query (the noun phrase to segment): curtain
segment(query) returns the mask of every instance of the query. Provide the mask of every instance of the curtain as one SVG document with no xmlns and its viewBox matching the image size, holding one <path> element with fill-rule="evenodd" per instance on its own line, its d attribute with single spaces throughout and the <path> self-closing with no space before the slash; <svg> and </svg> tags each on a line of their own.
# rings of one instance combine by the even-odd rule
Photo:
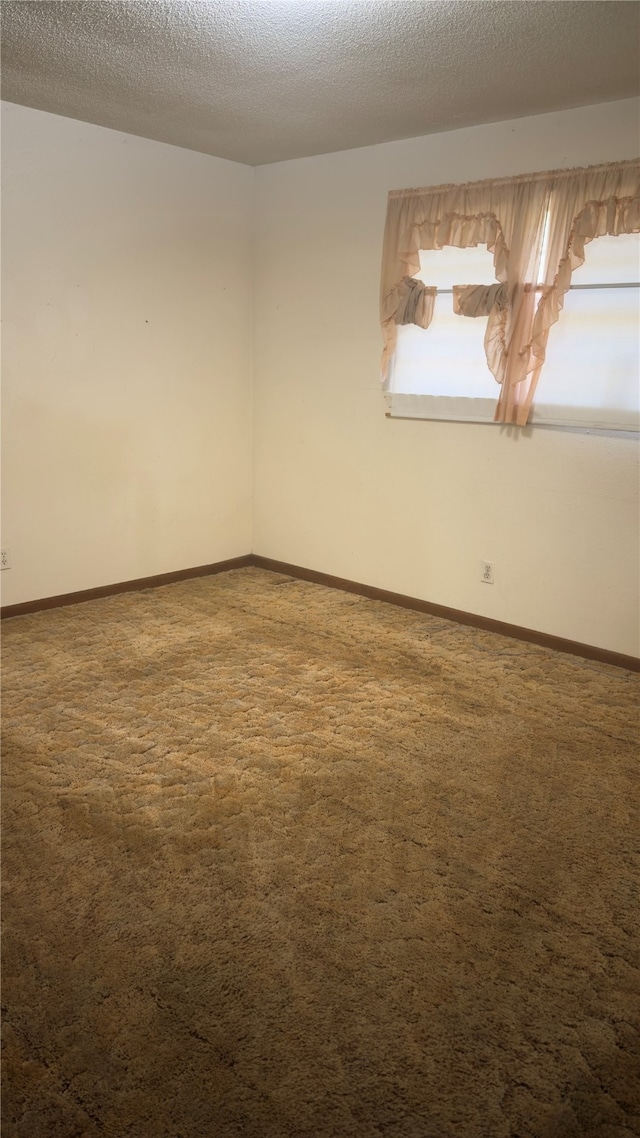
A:
<svg viewBox="0 0 640 1138">
<path fill-rule="evenodd" d="M 598 236 L 640 232 L 640 161 L 629 162 L 456 185 L 390 192 L 384 237 L 381 285 L 381 320 L 384 344 L 382 363 L 383 382 L 387 385 L 399 324 L 415 323 L 426 329 L 433 316 L 436 290 L 414 279 L 420 268 L 420 251 L 486 244 L 493 257 L 497 284 L 454 287 L 454 311 L 465 316 L 488 316 L 485 346 L 488 367 L 500 386 L 495 421 L 525 425 L 529 416 L 551 326 L 559 317 L 574 269 L 585 261 L 585 244 Z"/>
</svg>

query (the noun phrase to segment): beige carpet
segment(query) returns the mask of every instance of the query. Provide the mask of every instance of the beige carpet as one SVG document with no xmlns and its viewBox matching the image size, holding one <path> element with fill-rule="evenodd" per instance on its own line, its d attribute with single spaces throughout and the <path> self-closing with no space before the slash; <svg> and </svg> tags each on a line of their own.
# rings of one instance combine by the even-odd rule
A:
<svg viewBox="0 0 640 1138">
<path fill-rule="evenodd" d="M 629 673 L 255 569 L 246 570 L 7 621 L 4 625 L 4 965 L 5 1047 L 4 1138 L 627 1138 L 640 1134 L 637 677 Z"/>
</svg>

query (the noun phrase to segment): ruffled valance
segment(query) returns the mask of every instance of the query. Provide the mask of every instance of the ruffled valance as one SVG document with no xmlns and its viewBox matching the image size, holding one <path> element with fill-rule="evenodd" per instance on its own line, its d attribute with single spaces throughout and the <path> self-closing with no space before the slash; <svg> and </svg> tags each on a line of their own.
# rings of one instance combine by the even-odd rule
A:
<svg viewBox="0 0 640 1138">
<path fill-rule="evenodd" d="M 413 279 L 420 270 L 420 250 L 438 250 L 450 245 L 462 248 L 485 244 L 493 255 L 497 285 L 454 287 L 454 311 L 467 316 L 488 315 L 485 349 L 489 368 L 501 387 L 495 417 L 499 421 L 524 425 L 528 419 L 551 325 L 558 319 L 573 270 L 585 261 L 584 244 L 599 236 L 640 232 L 640 161 L 633 161 L 472 183 L 390 192 L 384 239 L 381 290 L 381 319 L 384 341 L 382 372 L 386 384 L 399 324 L 414 323 L 427 329 L 433 314 L 436 291 Z"/>
</svg>

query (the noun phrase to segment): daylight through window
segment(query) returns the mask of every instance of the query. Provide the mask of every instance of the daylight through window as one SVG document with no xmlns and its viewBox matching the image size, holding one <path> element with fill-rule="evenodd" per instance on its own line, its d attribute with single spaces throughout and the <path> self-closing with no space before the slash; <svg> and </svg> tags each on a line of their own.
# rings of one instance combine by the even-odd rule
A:
<svg viewBox="0 0 640 1138">
<path fill-rule="evenodd" d="M 550 330 L 546 354 L 530 419 L 532 423 L 630 430 L 640 430 L 640 234 L 596 238 L 587 246 L 584 265 L 575 270 L 560 319 Z M 397 344 L 390 375 L 388 402 L 394 414 L 410 417 L 429 417 L 493 422 L 498 386 L 488 367 L 483 342 L 489 317 L 466 319 L 455 314 L 452 299 L 453 286 L 461 280 L 478 285 L 494 280 L 493 258 L 485 246 L 466 249 L 449 248 L 420 253 L 421 270 L 416 278 L 437 287 L 432 321 L 427 331 L 410 323 L 397 329 Z"/>
</svg>

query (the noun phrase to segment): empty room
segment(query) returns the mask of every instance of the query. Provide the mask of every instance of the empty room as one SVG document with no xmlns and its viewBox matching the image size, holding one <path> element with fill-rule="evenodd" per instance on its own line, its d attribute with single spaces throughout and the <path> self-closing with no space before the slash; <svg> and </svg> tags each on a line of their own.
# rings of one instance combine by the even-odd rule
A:
<svg viewBox="0 0 640 1138">
<path fill-rule="evenodd" d="M 633 1138 L 640 1135 L 640 332 L 640 5 L 633 0 L 184 0 L 2 0 L 2 657 L 3 1135 L 7 1138 Z"/>
</svg>

